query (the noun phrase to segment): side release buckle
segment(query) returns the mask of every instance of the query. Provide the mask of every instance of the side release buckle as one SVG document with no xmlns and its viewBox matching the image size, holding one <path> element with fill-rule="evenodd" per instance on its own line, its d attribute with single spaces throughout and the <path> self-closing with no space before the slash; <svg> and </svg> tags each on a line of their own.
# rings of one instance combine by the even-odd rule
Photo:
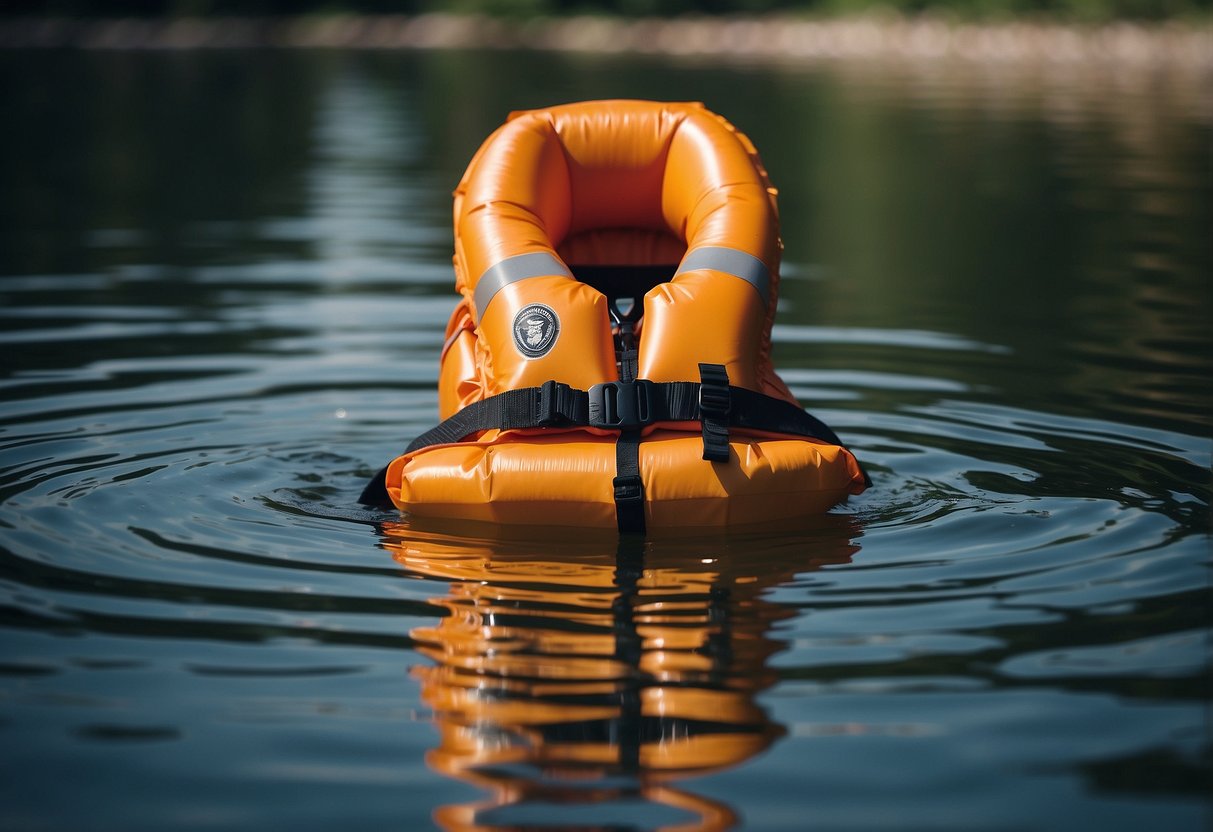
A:
<svg viewBox="0 0 1213 832">
<path fill-rule="evenodd" d="M 653 423 L 653 382 L 643 379 L 632 382 L 606 382 L 593 385 L 588 392 L 588 423 L 590 427 L 625 430 L 638 428 Z"/>
</svg>

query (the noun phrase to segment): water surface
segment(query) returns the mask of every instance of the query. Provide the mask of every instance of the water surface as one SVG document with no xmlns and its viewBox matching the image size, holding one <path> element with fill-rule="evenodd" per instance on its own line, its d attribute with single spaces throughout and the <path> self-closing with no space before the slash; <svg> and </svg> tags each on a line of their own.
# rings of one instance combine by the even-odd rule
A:
<svg viewBox="0 0 1213 832">
<path fill-rule="evenodd" d="M 754 66 L 498 53 L 217 52 L 149 53 L 0 51 L 7 126 L 0 134 L 0 586 L 0 825 L 7 829 L 487 828 L 1022 829 L 1203 829 L 1210 820 L 1209 626 L 1211 306 L 1210 113 L 1200 87 L 1172 78 L 1070 78 L 916 67 Z M 775 361 L 796 394 L 850 443 L 872 474 L 875 487 L 798 532 L 618 545 L 613 539 L 503 538 L 483 529 L 434 529 L 353 505 L 364 479 L 436 419 L 437 352 L 452 304 L 450 192 L 473 151 L 511 109 L 617 95 L 703 100 L 753 137 L 780 192 L 786 256 Z"/>
</svg>

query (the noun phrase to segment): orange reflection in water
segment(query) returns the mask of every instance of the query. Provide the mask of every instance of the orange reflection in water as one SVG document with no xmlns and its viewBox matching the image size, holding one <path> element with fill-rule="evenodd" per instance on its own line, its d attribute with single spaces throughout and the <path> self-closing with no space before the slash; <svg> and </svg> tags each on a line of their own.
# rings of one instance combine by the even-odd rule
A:
<svg viewBox="0 0 1213 832">
<path fill-rule="evenodd" d="M 433 665 L 414 668 L 424 701 L 431 707 L 442 740 L 426 757 L 430 768 L 487 790 L 488 800 L 436 809 L 434 820 L 447 830 L 518 828 L 524 815 L 568 828 L 573 806 L 597 829 L 612 825 L 611 812 L 632 812 L 631 818 L 670 817 L 661 829 L 724 829 L 736 823 L 735 812 L 726 804 L 671 786 L 671 782 L 735 767 L 767 748 L 785 732 L 754 699 L 778 679 L 767 660 L 783 646 L 769 634 L 774 623 L 798 613 L 766 597 L 770 588 L 824 565 L 850 562 L 860 531 L 851 517 L 826 516 L 809 529 L 776 539 L 720 538 L 707 541 L 579 541 L 534 543 L 447 536 L 424 532 L 403 523 L 384 526 L 384 544 L 403 567 L 416 576 L 450 581 L 448 596 L 431 600 L 448 613 L 435 625 L 415 628 L 410 634 Z"/>
</svg>

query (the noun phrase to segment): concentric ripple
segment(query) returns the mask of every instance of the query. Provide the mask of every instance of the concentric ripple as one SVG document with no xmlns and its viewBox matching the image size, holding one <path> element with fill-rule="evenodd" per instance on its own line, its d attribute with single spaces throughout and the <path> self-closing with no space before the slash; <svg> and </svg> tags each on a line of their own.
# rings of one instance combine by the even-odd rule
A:
<svg viewBox="0 0 1213 832">
<path fill-rule="evenodd" d="M 1208 813 L 1209 504 L 1213 359 L 1207 288 L 1207 118 L 1162 96 L 1108 106 L 1106 95 L 950 81 L 802 68 L 734 69 L 521 55 L 316 53 L 0 56 L 13 114 L 29 130 L 0 133 L 0 541 L 0 740 L 10 752 L 0 827 L 16 828 L 493 828 L 551 825 L 782 829 L 1196 829 Z M 436 418 L 437 357 L 452 304 L 448 192 L 476 145 L 509 110 L 576 94 L 702 98 L 752 134 L 780 188 L 787 259 L 775 334 L 775 362 L 799 399 L 852 445 L 874 487 L 795 532 L 621 542 L 608 536 L 429 525 L 354 503 L 366 479 Z M 42 181 L 77 194 L 48 214 Z"/>
</svg>

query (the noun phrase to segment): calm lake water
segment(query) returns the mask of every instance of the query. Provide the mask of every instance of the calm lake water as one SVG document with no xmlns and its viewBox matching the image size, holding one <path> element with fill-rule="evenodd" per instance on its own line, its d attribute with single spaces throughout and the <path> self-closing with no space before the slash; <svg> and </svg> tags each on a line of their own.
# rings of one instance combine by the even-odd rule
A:
<svg viewBox="0 0 1213 832">
<path fill-rule="evenodd" d="M 9 830 L 622 828 L 1204 830 L 1209 822 L 1211 330 L 1210 106 L 1205 85 L 1174 78 L 923 67 L 742 66 L 506 53 L 234 52 L 146 53 L 0 51 L 0 687 L 0 827 Z M 703 100 L 753 137 L 781 194 L 786 260 L 774 358 L 796 394 L 856 449 L 875 486 L 799 533 L 617 545 L 614 540 L 504 540 L 483 529 L 432 530 L 354 505 L 365 479 L 436 419 L 437 352 L 452 304 L 450 192 L 478 143 L 513 109 L 604 96 Z"/>
</svg>

